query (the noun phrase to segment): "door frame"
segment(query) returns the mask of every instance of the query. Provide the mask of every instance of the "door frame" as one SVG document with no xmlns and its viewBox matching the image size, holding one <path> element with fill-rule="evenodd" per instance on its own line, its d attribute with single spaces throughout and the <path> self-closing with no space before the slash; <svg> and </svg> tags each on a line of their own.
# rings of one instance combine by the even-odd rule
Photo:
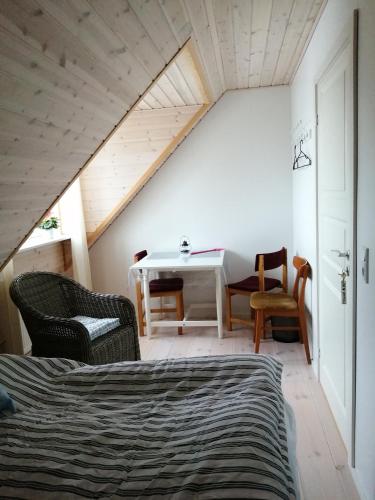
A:
<svg viewBox="0 0 375 500">
<path fill-rule="evenodd" d="M 316 250 L 317 281 L 316 292 L 317 316 L 317 344 L 319 356 L 317 366 L 318 378 L 319 382 L 321 376 L 320 357 L 320 349 L 321 343 L 319 318 L 320 314 L 319 307 L 320 270 L 319 257 L 319 184 L 318 129 L 318 85 L 322 78 L 335 62 L 348 43 L 352 45 L 353 83 L 352 87 L 353 105 L 353 177 L 353 234 L 352 249 L 353 253 L 352 262 L 353 289 L 352 306 L 352 348 L 351 401 L 351 411 L 348 447 L 348 456 L 351 466 L 355 468 L 356 422 L 356 369 L 357 347 L 357 210 L 358 188 L 358 30 L 359 12 L 357 8 L 353 12 L 352 23 L 348 23 L 325 58 L 317 75 L 314 82 L 315 89 L 315 131 L 316 185 Z"/>
</svg>

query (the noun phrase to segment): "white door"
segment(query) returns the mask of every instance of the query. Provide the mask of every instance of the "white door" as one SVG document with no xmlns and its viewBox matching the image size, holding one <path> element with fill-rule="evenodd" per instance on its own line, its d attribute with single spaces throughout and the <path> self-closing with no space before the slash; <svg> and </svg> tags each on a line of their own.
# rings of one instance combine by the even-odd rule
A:
<svg viewBox="0 0 375 500">
<path fill-rule="evenodd" d="M 353 161 L 353 79 L 352 44 L 348 42 L 334 59 L 317 84 L 317 104 L 318 124 L 317 128 L 318 180 L 318 202 L 319 314 L 320 380 L 348 451 L 350 452 L 352 428 L 352 397 L 353 365 L 352 361 L 353 345 L 353 217 L 354 198 Z"/>
</svg>

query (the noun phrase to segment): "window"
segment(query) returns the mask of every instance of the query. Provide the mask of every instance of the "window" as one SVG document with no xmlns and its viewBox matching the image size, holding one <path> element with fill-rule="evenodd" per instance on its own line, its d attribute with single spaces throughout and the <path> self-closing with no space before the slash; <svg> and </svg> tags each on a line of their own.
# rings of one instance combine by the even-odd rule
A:
<svg viewBox="0 0 375 500">
<path fill-rule="evenodd" d="M 53 227 L 53 220 L 56 220 L 58 226 L 57 228 L 51 227 L 50 229 L 43 229 L 40 227 L 35 228 L 29 237 L 20 249 L 24 249 L 38 245 L 61 238 L 62 237 L 61 224 L 61 219 L 59 203 L 57 203 L 46 215 L 42 221 L 52 220 L 52 225 Z"/>
</svg>

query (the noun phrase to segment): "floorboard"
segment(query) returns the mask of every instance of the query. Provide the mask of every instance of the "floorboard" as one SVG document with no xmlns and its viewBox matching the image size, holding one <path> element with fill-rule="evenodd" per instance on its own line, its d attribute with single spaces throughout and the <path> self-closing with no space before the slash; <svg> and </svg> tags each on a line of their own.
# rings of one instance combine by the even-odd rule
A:
<svg viewBox="0 0 375 500">
<path fill-rule="evenodd" d="M 359 500 L 347 462 L 347 453 L 324 395 L 311 367 L 306 363 L 302 344 L 297 343 L 287 344 L 266 340 L 261 343 L 261 352 L 273 355 L 283 363 L 283 390 L 286 398 L 294 410 L 297 426 L 297 454 L 302 500 Z M 140 338 L 141 351 L 143 360 L 227 354 L 239 354 L 253 352 L 253 344 L 249 329 L 237 328 L 232 332 L 225 332 L 225 339 L 218 339 L 216 328 L 205 328 L 194 329 L 190 328 L 185 330 L 185 334 L 180 337 L 174 329 L 157 329 L 150 340 L 145 337 Z"/>
</svg>

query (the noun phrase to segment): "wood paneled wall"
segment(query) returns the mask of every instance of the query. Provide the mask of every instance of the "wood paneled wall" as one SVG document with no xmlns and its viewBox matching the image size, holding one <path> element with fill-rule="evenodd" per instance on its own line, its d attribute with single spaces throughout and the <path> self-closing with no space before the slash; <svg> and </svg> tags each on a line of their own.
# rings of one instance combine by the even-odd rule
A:
<svg viewBox="0 0 375 500">
<path fill-rule="evenodd" d="M 11 346 L 9 345 L 8 338 L 9 332 L 7 328 L 8 326 L 8 321 L 7 298 L 7 285 L 4 281 L 4 279 L 1 272 L 0 275 L 0 315 L 1 319 L 0 326 L 0 353 L 9 352 L 11 351 Z"/>
<path fill-rule="evenodd" d="M 4 352 L 8 352 L 16 354 L 23 354 L 23 347 L 21 327 L 19 319 L 19 314 L 18 310 L 11 300 L 9 294 L 9 287 L 14 276 L 14 270 L 13 261 L 10 261 L 0 273 L 0 345 L 0 353 Z"/>
<path fill-rule="evenodd" d="M 72 277 L 72 269 L 71 265 L 72 261 L 70 240 L 63 240 L 65 241 L 47 243 L 37 247 L 23 250 L 17 253 L 13 260 L 14 270 L 14 277 L 24 272 L 37 271 L 46 271 L 64 274 Z"/>
<path fill-rule="evenodd" d="M 170 108 L 134 111 L 88 167 L 81 177 L 81 185 L 87 233 L 94 233 L 100 225 L 120 202 L 125 198 L 137 182 L 175 138 L 189 121 L 194 117 L 201 107 L 200 105 L 195 105 Z"/>
<path fill-rule="evenodd" d="M 30 352 L 31 348 L 31 343 L 25 326 L 19 314 L 18 310 L 14 305 L 9 296 L 9 285 L 14 277 L 24 272 L 39 270 L 62 273 L 72 277 L 71 254 L 71 247 L 70 240 L 63 240 L 65 241 L 46 243 L 34 248 L 26 249 L 18 253 L 15 257 L 0 274 L 0 353 L 7 352 L 21 354 Z"/>
</svg>

